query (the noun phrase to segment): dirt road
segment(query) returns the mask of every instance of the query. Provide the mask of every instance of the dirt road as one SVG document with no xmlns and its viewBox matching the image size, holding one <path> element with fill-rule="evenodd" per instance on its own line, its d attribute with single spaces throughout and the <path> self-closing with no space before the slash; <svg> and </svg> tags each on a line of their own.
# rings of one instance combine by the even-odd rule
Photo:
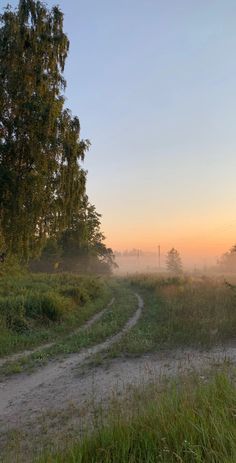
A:
<svg viewBox="0 0 236 463">
<path fill-rule="evenodd" d="M 10 361 L 15 361 L 34 353 L 51 347 L 56 343 L 53 342 L 47 342 L 49 343 L 42 344 L 32 349 L 25 350 L 15 354 L 10 355 L 0 358 L 0 367 L 4 365 L 6 363 Z M 96 322 L 100 320 L 108 309 L 112 306 L 116 298 L 112 298 L 106 308 L 97 313 L 80 327 L 70 333 L 71 336 L 93 326 Z"/>
<path fill-rule="evenodd" d="M 112 360 L 108 368 L 98 367 L 82 374 L 78 367 L 93 355 L 108 349 L 136 324 L 142 312 L 143 302 L 140 296 L 136 294 L 138 306 L 136 311 L 121 331 L 104 342 L 92 347 L 83 350 L 79 353 L 71 355 L 61 361 L 54 361 L 45 367 L 31 375 L 20 375 L 8 379 L 0 384 L 0 443 L 4 449 L 9 441 L 9 432 L 23 432 L 23 453 L 28 452 L 28 446 L 32 445 L 39 450 L 45 440 L 41 437 L 45 434 L 55 442 L 60 440 L 60 436 L 76 432 L 82 427 L 86 415 L 90 414 L 94 404 L 107 403 L 113 394 L 122 394 L 131 385 L 139 385 L 164 376 L 168 377 L 191 371 L 199 371 L 225 359 L 230 360 L 234 365 L 236 361 L 236 347 L 227 348 L 223 350 L 219 348 L 208 351 L 186 350 L 180 349 L 175 351 L 146 355 L 139 358 Z M 36 436 L 40 437 L 39 443 L 35 442 Z M 14 462 L 13 456 L 10 462 Z"/>
<path fill-rule="evenodd" d="M 70 386 L 74 382 L 69 380 L 71 377 L 73 368 L 81 364 L 92 355 L 103 351 L 110 348 L 116 342 L 136 324 L 141 314 L 143 302 L 139 295 L 137 294 L 138 307 L 135 313 L 128 321 L 120 332 L 109 338 L 106 341 L 89 348 L 81 350 L 80 353 L 71 355 L 61 361 L 55 361 L 51 362 L 45 367 L 31 375 L 19 375 L 8 379 L 0 383 L 0 417 L 1 415 L 0 426 L 7 417 L 8 426 L 10 426 L 13 418 L 13 423 L 19 420 L 19 416 L 30 414 L 34 411 L 41 411 L 52 404 L 55 398 L 58 397 L 58 405 L 63 407 L 63 402 L 71 399 Z M 20 410 L 22 406 L 22 413 Z"/>
</svg>

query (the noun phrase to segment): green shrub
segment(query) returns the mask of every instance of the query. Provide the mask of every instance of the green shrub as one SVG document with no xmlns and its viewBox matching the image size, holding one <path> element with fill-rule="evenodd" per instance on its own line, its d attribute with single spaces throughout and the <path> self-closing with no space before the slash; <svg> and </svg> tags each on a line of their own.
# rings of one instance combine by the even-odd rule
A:
<svg viewBox="0 0 236 463">
<path fill-rule="evenodd" d="M 1 324 L 6 326 L 9 329 L 17 332 L 21 332 L 27 330 L 28 326 L 27 322 L 25 318 L 25 314 L 24 297 L 20 296 L 8 296 L 10 297 L 0 298 L 0 314 L 2 323 Z"/>
<path fill-rule="evenodd" d="M 12 262 L 10 267 L 10 261 L 1 266 L 0 273 L 0 354 L 11 352 L 15 351 L 23 346 L 29 347 L 37 344 L 42 341 L 57 337 L 59 333 L 66 332 L 76 326 L 78 326 L 98 309 L 96 305 L 102 298 L 106 299 L 107 289 L 101 278 L 77 275 L 68 273 L 58 274 L 34 274 L 25 271 Z M 99 296 L 98 301 L 94 304 L 90 303 Z"/>
<path fill-rule="evenodd" d="M 12 256 L 8 256 L 5 261 L 4 263 L 1 263 L 0 270 L 0 278 L 4 278 L 5 276 L 10 277 L 16 277 L 16 278 L 23 274 L 26 274 L 26 269 L 21 265 L 16 257 Z"/>
<path fill-rule="evenodd" d="M 53 292 L 47 292 L 49 293 L 38 294 L 32 294 L 27 297 L 25 303 L 26 316 L 30 318 L 39 319 L 47 319 L 51 321 L 58 322 L 62 321 L 69 307 L 68 301 L 63 297 Z"/>
<path fill-rule="evenodd" d="M 89 301 L 90 297 L 87 291 L 84 287 L 80 286 L 81 287 L 75 286 L 69 286 L 62 290 L 62 294 L 67 297 L 71 297 L 77 304 L 82 305 Z"/>
<path fill-rule="evenodd" d="M 89 294 L 91 299 L 95 300 L 97 296 L 98 297 L 104 289 L 104 283 L 98 278 L 90 278 L 88 281 L 87 286 L 87 290 Z"/>
</svg>

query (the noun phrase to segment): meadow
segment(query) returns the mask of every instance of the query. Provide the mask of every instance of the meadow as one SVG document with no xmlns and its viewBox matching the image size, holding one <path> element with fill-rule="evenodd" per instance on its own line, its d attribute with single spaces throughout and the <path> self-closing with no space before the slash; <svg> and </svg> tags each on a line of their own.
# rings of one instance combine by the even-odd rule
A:
<svg viewBox="0 0 236 463">
<path fill-rule="evenodd" d="M 27 439 L 27 460 L 24 455 L 25 443 L 14 442 L 10 439 L 6 447 L 3 461 L 8 463 L 16 455 L 16 462 L 27 461 L 37 463 L 197 463 L 232 463 L 236 461 L 236 396 L 234 360 L 217 362 L 208 368 L 202 360 L 201 370 L 193 374 L 190 363 L 182 375 L 178 372 L 171 376 L 150 376 L 150 381 L 130 387 L 120 395 L 111 392 L 113 400 L 106 394 L 101 409 L 97 402 L 97 384 L 91 385 L 93 375 L 98 371 L 105 386 L 107 376 L 111 388 L 115 387 L 119 377 L 119 372 L 130 358 L 131 368 L 119 378 L 129 385 L 133 372 L 132 368 L 139 368 L 142 358 L 151 359 L 153 355 L 163 352 L 163 365 L 176 362 L 170 355 L 179 349 L 184 355 L 185 349 L 193 349 L 199 359 L 216 346 L 220 349 L 234 346 L 236 327 L 236 300 L 234 285 L 228 284 L 221 278 L 157 275 L 137 275 L 127 278 L 105 278 L 67 274 L 49 275 L 24 273 L 7 277 L 3 275 L 0 279 L 0 303 L 2 342 L 1 355 L 20 352 L 25 348 L 36 347 L 35 351 L 16 359 L 10 357 L 0 368 L 1 380 L 7 385 L 12 375 L 21 382 L 22 377 L 27 387 L 27 378 L 21 376 L 22 372 L 34 375 L 35 369 L 39 370 L 48 364 L 54 366 L 61 365 L 62 359 L 103 342 L 120 331 L 137 310 L 137 292 L 145 302 L 135 325 L 110 346 L 102 349 L 99 354 L 92 354 L 80 364 L 76 364 L 77 360 L 74 356 L 73 373 L 69 363 L 64 365 L 66 378 L 69 374 L 71 383 L 63 383 L 63 376 L 55 377 L 56 389 L 64 401 L 77 399 L 80 406 L 80 395 L 74 393 L 82 383 L 94 388 L 94 396 L 80 409 L 74 403 L 73 408 L 51 411 L 41 419 L 44 423 L 43 432 L 47 429 L 51 436 L 46 446 L 37 420 L 31 422 L 32 431 L 26 429 L 22 439 Z M 102 316 L 93 325 L 77 331 L 88 320 L 103 309 Z M 53 379 L 44 386 L 45 399 L 53 383 Z M 71 437 L 67 435 L 67 423 L 74 423 L 72 432 Z M 67 386 L 69 392 L 60 390 L 60 381 Z M 33 393 L 37 404 L 39 392 L 35 389 Z M 53 345 L 44 346 L 44 341 L 53 340 Z M 28 419 L 32 420 L 30 411 L 33 403 L 31 398 Z M 57 433 L 60 433 L 59 445 L 55 444 Z"/>
<path fill-rule="evenodd" d="M 119 344 L 113 347 L 109 354 L 114 356 L 125 355 L 135 355 L 167 349 L 173 349 L 181 347 L 208 348 L 217 345 L 221 346 L 236 341 L 236 294 L 235 287 L 227 284 L 223 278 L 212 278 L 204 277 L 193 278 L 188 276 L 178 277 L 151 275 L 135 275 L 129 279 L 130 286 L 141 294 L 145 302 L 142 316 L 130 334 L 123 337 Z"/>
</svg>

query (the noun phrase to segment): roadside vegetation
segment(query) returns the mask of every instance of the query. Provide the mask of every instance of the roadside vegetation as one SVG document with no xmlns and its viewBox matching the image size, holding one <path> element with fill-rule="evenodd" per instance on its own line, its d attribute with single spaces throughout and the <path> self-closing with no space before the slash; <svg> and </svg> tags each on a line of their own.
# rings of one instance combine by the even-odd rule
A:
<svg viewBox="0 0 236 463">
<path fill-rule="evenodd" d="M 157 276 L 150 276 L 144 275 L 131 280 L 131 284 L 138 287 L 147 297 L 151 298 L 147 300 L 145 316 L 149 307 L 148 301 L 150 301 L 150 311 L 147 317 L 149 318 L 148 329 L 151 330 L 151 337 L 157 343 L 164 347 L 172 347 L 177 345 L 210 346 L 217 343 L 231 341 L 235 338 L 236 326 L 236 294 L 234 286 L 228 286 L 222 277 L 220 279 L 204 277 L 195 278 L 189 277 L 178 277 L 160 278 Z M 160 327 L 157 332 L 157 324 Z"/>
<path fill-rule="evenodd" d="M 92 346 L 107 339 L 121 330 L 127 321 L 135 311 L 137 307 L 137 299 L 135 295 L 129 288 L 112 280 L 109 287 L 105 286 L 103 279 L 101 283 L 103 289 L 102 296 L 96 300 L 91 300 L 91 295 L 89 301 L 82 306 L 82 310 L 74 303 L 74 310 L 67 312 L 69 306 L 67 302 L 73 301 L 75 296 L 79 299 L 80 293 L 77 287 L 72 284 L 74 278 L 70 275 L 61 275 L 61 277 L 52 277 L 52 282 L 54 282 L 58 292 L 55 294 L 55 307 L 57 307 L 57 299 L 61 297 L 65 304 L 63 313 L 65 318 L 68 317 L 69 324 L 65 325 L 67 329 L 63 329 L 63 325 L 59 324 L 55 332 L 57 335 L 53 344 L 49 346 L 39 348 L 35 351 L 15 360 L 8 359 L 0 368 L 0 375 L 8 375 L 32 370 L 45 364 L 51 360 L 59 357 L 78 352 L 83 348 Z M 106 309 L 101 318 L 91 327 L 87 327 L 79 331 L 74 329 L 96 312 L 106 308 L 105 302 L 109 302 L 108 295 L 114 297 L 114 301 L 112 305 Z M 47 297 L 43 290 L 39 296 L 36 292 L 35 300 L 37 297 L 41 304 L 34 306 L 34 316 L 39 309 L 39 317 L 41 323 L 45 323 L 45 317 L 41 318 L 41 306 L 48 298 L 51 304 L 51 291 Z M 94 292 L 102 291 L 99 286 L 96 288 L 95 280 L 85 277 L 85 281 Z M 45 291 L 47 286 L 45 282 L 50 280 L 44 280 L 42 277 L 41 283 Z M 21 339 L 19 335 L 13 334 L 13 339 Z M 36 338 L 39 338 L 40 331 L 36 331 Z M 47 324 L 56 322 L 47 320 Z M 70 283 L 66 284 L 66 277 Z M 23 340 L 27 339 L 24 334 L 23 335 Z M 73 331 L 68 333 L 70 327 Z M 79 277 L 75 277 L 75 283 Z M 43 333 L 45 336 L 45 329 L 43 329 Z M 49 334 L 49 327 L 46 333 Z M 24 319 L 29 323 L 27 318 Z M 61 296 L 61 292 L 65 295 Z M 38 329 L 38 325 L 34 328 Z"/>
<path fill-rule="evenodd" d="M 15 352 L 33 347 L 45 342 L 52 341 L 78 327 L 106 304 L 111 296 L 111 289 L 104 279 L 98 277 L 78 276 L 70 274 L 64 274 L 56 275 L 23 273 L 15 275 L 2 275 L 0 279 L 0 357 Z"/>
<path fill-rule="evenodd" d="M 152 463 L 156 462 L 165 463 L 234 463 L 236 459 L 236 389 L 233 382 L 226 373 L 221 373 L 207 380 L 196 377 L 176 379 L 174 383 L 165 384 L 160 387 L 160 383 L 139 389 L 121 405 L 116 404 L 111 410 L 105 424 L 101 426 L 91 434 L 82 438 L 79 443 L 73 444 L 64 452 L 48 455 L 41 459 L 39 463 Z"/>
<path fill-rule="evenodd" d="M 123 337 L 121 341 L 112 347 L 107 356 L 135 355 L 167 349 L 182 347 L 209 348 L 215 345 L 226 344 L 235 340 L 236 326 L 236 294 L 234 286 L 227 285 L 223 279 L 181 277 L 172 277 L 153 275 L 137 275 L 129 279 L 132 288 L 140 293 L 144 300 L 144 310 L 137 324 L 129 334 Z"/>
</svg>

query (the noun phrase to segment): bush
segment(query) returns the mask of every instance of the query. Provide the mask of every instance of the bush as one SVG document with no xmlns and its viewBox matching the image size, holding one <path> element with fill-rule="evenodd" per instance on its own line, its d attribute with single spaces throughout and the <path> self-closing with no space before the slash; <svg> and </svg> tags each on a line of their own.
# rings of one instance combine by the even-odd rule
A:
<svg viewBox="0 0 236 463">
<path fill-rule="evenodd" d="M 24 297 L 20 296 L 9 296 L 11 297 L 0 298 L 0 314 L 2 322 L 7 328 L 17 332 L 21 332 L 28 329 L 28 324 L 25 318 L 25 314 Z"/>
<path fill-rule="evenodd" d="M 15 346 L 22 343 L 25 345 L 27 337 L 27 343 L 31 336 L 29 343 L 34 343 L 34 339 L 45 339 L 45 333 L 49 330 L 54 329 L 53 324 L 63 324 L 68 328 L 86 319 L 86 303 L 105 293 L 105 286 L 103 282 L 100 278 L 85 276 L 80 276 L 69 273 L 56 275 L 44 274 L 35 274 L 29 273 L 20 268 L 17 263 L 9 260 L 0 266 L 0 304 L 0 351 L 7 351 L 5 348 L 6 344 L 4 340 L 7 332 L 11 341 L 11 351 L 15 350 Z M 25 337 L 24 332 L 31 330 Z M 59 327 L 55 326 L 56 333 Z M 22 333 L 23 336 L 17 336 Z M 59 330 L 63 329 L 62 325 Z"/>
<path fill-rule="evenodd" d="M 82 287 L 78 287 L 70 286 L 63 290 L 62 289 L 62 294 L 67 297 L 71 297 L 77 304 L 82 305 L 89 301 L 90 297 L 86 289 Z"/>
<path fill-rule="evenodd" d="M 26 316 L 31 318 L 38 319 L 47 319 L 51 321 L 58 322 L 62 321 L 69 307 L 68 301 L 63 297 L 59 295 L 54 292 L 47 292 L 49 293 L 37 294 L 32 294 L 27 297 L 25 302 Z"/>
<path fill-rule="evenodd" d="M 4 262 L 0 264 L 0 278 L 4 278 L 5 276 L 9 277 L 10 276 L 18 277 L 23 274 L 26 274 L 26 269 L 21 265 L 16 257 L 12 256 L 8 256 Z"/>
</svg>

